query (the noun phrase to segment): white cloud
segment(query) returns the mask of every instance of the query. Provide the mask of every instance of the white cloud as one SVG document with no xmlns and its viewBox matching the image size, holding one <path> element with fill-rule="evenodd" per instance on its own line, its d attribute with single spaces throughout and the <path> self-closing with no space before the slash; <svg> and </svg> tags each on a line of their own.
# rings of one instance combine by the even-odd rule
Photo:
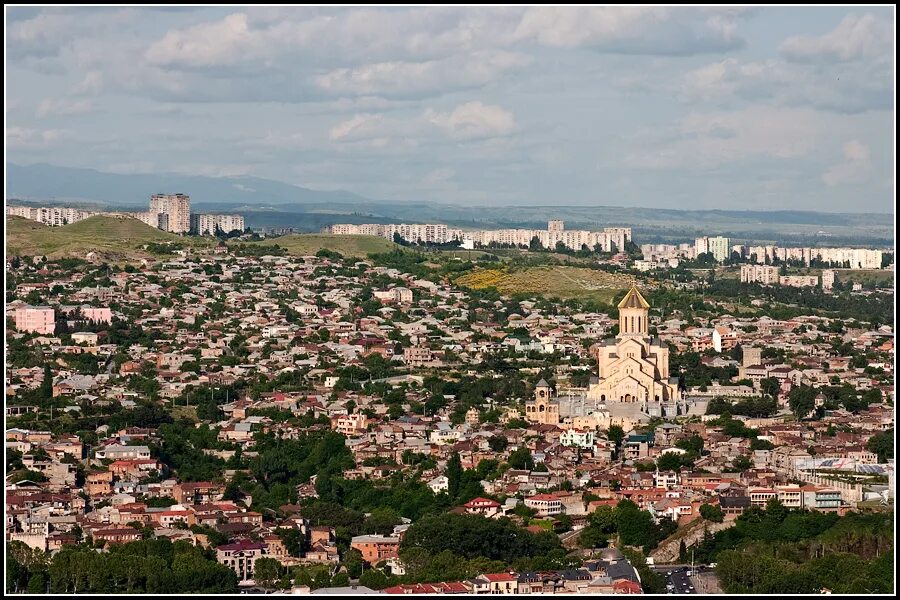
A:
<svg viewBox="0 0 900 600">
<path fill-rule="evenodd" d="M 257 32 L 250 32 L 247 15 L 243 13 L 234 13 L 217 22 L 199 24 L 184 29 L 170 31 L 160 40 L 149 47 L 144 56 L 150 64 L 160 66 L 211 67 L 216 66 L 231 66 L 258 58 L 258 52 L 263 49 L 264 36 Z"/>
<path fill-rule="evenodd" d="M 332 128 L 329 132 L 329 138 L 333 141 L 363 139 L 381 131 L 381 126 L 384 121 L 383 115 L 377 114 L 358 114 L 347 120 L 342 122 Z"/>
<path fill-rule="evenodd" d="M 529 57 L 516 53 L 501 51 L 487 51 L 424 62 L 406 62 L 398 61 L 367 64 L 359 67 L 338 69 L 316 77 L 315 82 L 320 89 L 336 94 L 399 96 L 430 94 L 449 90 L 483 86 L 494 81 L 505 73 L 527 66 L 531 62 Z"/>
<path fill-rule="evenodd" d="M 97 95 L 102 91 L 103 85 L 103 74 L 98 71 L 90 71 L 85 76 L 73 89 L 73 93 L 85 95 Z"/>
<path fill-rule="evenodd" d="M 859 140 L 851 140 L 845 144 L 843 150 L 844 162 L 832 166 L 823 174 L 823 181 L 830 187 L 845 183 L 857 182 L 868 178 L 872 171 L 872 166 L 869 148 Z"/>
<path fill-rule="evenodd" d="M 68 116 L 87 113 L 93 110 L 93 103 L 87 100 L 61 99 L 55 99 L 49 98 L 42 101 L 38 106 L 36 112 L 36 116 L 43 118 L 49 116 Z"/>
<path fill-rule="evenodd" d="M 66 139 L 70 134 L 67 130 L 57 129 L 42 130 L 18 127 L 12 127 L 6 129 L 6 140 L 9 148 L 28 149 L 48 148 L 57 145 L 57 143 Z"/>
<path fill-rule="evenodd" d="M 853 68 L 826 68 L 774 59 L 744 62 L 734 58 L 728 58 L 687 72 L 677 86 L 677 94 L 684 102 L 693 103 L 699 101 L 728 102 L 739 100 L 754 102 L 765 100 L 786 106 L 809 106 L 821 109 L 847 113 L 889 109 L 892 105 L 891 77 L 879 64 L 861 64 Z"/>
<path fill-rule="evenodd" d="M 833 30 L 821 36 L 793 36 L 785 40 L 778 49 L 789 60 L 808 62 L 825 61 L 829 62 L 840 61 L 850 61 L 873 58 L 888 58 L 893 54 L 894 38 L 893 26 L 888 19 L 880 19 L 871 14 L 860 15 L 849 15 Z"/>
<path fill-rule="evenodd" d="M 712 113 L 694 113 L 681 120 L 673 131 L 668 132 L 667 139 L 660 140 L 657 133 L 636 140 L 642 148 L 625 157 L 625 162 L 628 166 L 642 168 L 711 168 L 755 158 L 798 159 L 803 158 L 813 151 L 823 131 L 821 115 L 814 110 L 753 106 L 740 111 Z"/>
<path fill-rule="evenodd" d="M 481 139 L 508 135 L 517 129 L 514 116 L 499 106 L 487 105 L 477 101 L 473 101 L 456 107 L 453 111 L 446 113 L 440 113 L 430 109 L 425 113 L 425 118 L 440 129 L 450 138 L 458 140 L 464 140 Z"/>
<path fill-rule="evenodd" d="M 735 32 L 735 20 L 741 11 L 705 9 L 700 11 L 682 8 L 627 6 L 587 7 L 544 7 L 530 7 L 523 16 L 514 34 L 517 40 L 533 40 L 545 46 L 566 47 L 588 46 L 604 52 L 635 54 L 685 55 L 732 50 L 740 47 L 745 43 Z"/>
</svg>

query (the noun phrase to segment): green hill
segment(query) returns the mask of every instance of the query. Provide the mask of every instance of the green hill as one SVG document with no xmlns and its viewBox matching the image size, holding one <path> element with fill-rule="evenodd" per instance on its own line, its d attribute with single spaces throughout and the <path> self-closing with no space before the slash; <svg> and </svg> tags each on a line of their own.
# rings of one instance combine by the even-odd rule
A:
<svg viewBox="0 0 900 600">
<path fill-rule="evenodd" d="M 387 252 L 400 247 L 387 239 L 375 236 L 316 234 L 292 234 L 255 243 L 263 245 L 277 245 L 286 249 L 290 254 L 303 256 L 308 255 L 313 255 L 320 250 L 325 249 L 337 252 L 345 256 L 364 257 L 372 253 Z"/>
<path fill-rule="evenodd" d="M 8 216 L 6 238 L 8 254 L 13 255 L 84 258 L 87 253 L 93 251 L 110 260 L 133 259 L 152 255 L 140 247 L 146 244 L 172 242 L 185 246 L 209 246 L 213 242 L 207 239 L 182 237 L 153 228 L 138 220 L 130 217 L 99 215 L 71 224 L 59 227 L 50 227 L 34 221 L 15 216 Z"/>
</svg>

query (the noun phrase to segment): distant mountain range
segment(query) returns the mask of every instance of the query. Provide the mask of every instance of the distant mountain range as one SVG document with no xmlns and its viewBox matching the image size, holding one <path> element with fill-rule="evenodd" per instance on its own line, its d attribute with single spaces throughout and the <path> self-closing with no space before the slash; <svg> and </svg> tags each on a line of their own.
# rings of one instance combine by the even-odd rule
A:
<svg viewBox="0 0 900 600">
<path fill-rule="evenodd" d="M 792 242 L 812 245 L 861 243 L 887 245 L 893 242 L 893 215 L 887 214 L 831 213 L 804 211 L 684 210 L 638 207 L 594 206 L 468 206 L 427 202 L 409 202 L 371 199 L 348 191 L 321 191 L 257 177 L 215 177 L 174 174 L 112 174 L 89 169 L 68 168 L 44 164 L 25 166 L 7 163 L 7 201 L 77 205 L 85 208 L 135 210 L 145 209 L 153 193 L 186 193 L 192 197 L 192 210 L 199 212 L 228 212 L 242 214 L 250 227 L 294 227 L 301 231 L 315 231 L 334 223 L 439 222 L 462 228 L 545 228 L 549 219 L 563 219 L 567 229 L 597 229 L 608 226 L 630 226 L 638 243 L 689 241 L 700 235 L 724 235 L 737 240 L 751 240 L 759 243 Z"/>
<path fill-rule="evenodd" d="M 117 206 L 147 206 L 150 195 L 157 193 L 187 193 L 194 202 L 212 202 L 242 205 L 328 203 L 354 203 L 371 202 L 371 200 L 347 191 L 319 191 L 271 180 L 253 177 L 210 177 L 167 173 L 155 174 L 122 174 L 106 173 L 90 169 L 60 167 L 48 164 L 20 165 L 7 162 L 7 197 L 25 200 L 85 201 Z"/>
</svg>

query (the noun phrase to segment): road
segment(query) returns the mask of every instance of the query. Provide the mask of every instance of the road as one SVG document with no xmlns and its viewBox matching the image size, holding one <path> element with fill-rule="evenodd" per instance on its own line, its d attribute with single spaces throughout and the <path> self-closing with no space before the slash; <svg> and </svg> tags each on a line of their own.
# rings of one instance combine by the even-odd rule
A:
<svg viewBox="0 0 900 600">
<path fill-rule="evenodd" d="M 687 573 L 692 569 L 688 566 L 668 565 L 658 565 L 650 568 L 666 578 L 667 593 L 680 594 L 698 594 L 695 583 Z M 708 571 L 709 567 L 698 566 L 694 568 L 698 571 Z"/>
</svg>

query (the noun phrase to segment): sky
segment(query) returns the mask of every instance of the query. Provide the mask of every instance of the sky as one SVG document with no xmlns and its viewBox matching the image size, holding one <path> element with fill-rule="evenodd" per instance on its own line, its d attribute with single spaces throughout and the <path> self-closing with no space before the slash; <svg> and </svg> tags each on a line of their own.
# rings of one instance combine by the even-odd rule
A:
<svg viewBox="0 0 900 600">
<path fill-rule="evenodd" d="M 894 9 L 890 7 L 458 7 L 281 7 L 186 8 L 6 8 L 6 160 L 21 164 L 44 163 L 119 173 L 180 173 L 215 176 L 253 175 L 322 190 L 344 189 L 376 199 L 442 202 L 474 206 L 593 205 L 697 209 L 812 210 L 836 212 L 894 212 Z"/>
</svg>

